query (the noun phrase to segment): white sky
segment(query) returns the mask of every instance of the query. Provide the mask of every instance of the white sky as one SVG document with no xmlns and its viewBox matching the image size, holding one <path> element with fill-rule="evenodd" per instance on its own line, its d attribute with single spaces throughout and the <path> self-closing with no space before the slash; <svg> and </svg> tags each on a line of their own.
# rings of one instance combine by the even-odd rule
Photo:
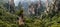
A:
<svg viewBox="0 0 60 27">
<path fill-rule="evenodd" d="M 36 0 L 14 0 L 15 5 L 18 5 L 18 3 L 21 1 L 22 2 L 22 1 L 36 1 Z M 42 0 L 42 1 L 46 1 L 46 0 Z M 38 1 L 38 0 L 37 0 Z"/>
</svg>

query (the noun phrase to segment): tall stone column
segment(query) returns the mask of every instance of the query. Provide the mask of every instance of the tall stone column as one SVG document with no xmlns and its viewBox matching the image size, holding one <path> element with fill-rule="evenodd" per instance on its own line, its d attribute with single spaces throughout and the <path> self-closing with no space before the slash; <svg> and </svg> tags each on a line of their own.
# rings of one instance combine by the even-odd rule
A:
<svg viewBox="0 0 60 27">
<path fill-rule="evenodd" d="M 16 12 L 14 10 L 15 3 L 14 5 L 14 0 L 9 0 L 9 8 L 11 13 L 12 13 Z"/>
<path fill-rule="evenodd" d="M 19 16 L 19 27 L 23 27 L 24 25 L 24 21 L 23 14 L 23 10 L 21 10 Z"/>
</svg>

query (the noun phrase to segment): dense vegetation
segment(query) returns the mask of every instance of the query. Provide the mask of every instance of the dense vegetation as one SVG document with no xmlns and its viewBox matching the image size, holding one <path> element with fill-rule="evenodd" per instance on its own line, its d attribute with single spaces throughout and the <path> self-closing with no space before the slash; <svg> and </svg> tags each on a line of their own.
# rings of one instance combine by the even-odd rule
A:
<svg viewBox="0 0 60 27">
<path fill-rule="evenodd" d="M 24 22 L 25 22 L 25 25 L 23 27 L 60 27 L 60 10 L 57 11 L 52 11 L 52 10 L 54 10 L 55 8 L 54 6 L 56 6 L 56 4 L 52 6 L 51 8 L 48 9 L 52 9 L 52 10 L 50 10 L 51 11 L 51 13 L 49 12 L 47 14 L 42 14 L 43 16 L 39 18 L 36 17 L 27 17 L 27 16 L 24 16 L 24 19 L 25 21 Z M 21 13 L 20 11 L 22 11 L 22 10 L 19 10 L 14 13 L 14 14 L 10 13 L 9 11 L 8 12 L 6 7 L 4 7 L 4 4 L 1 5 L 0 3 L 0 27 L 19 27 L 19 24 L 18 24 L 18 18 L 20 13 Z M 52 8 L 53 6 L 54 8 Z M 60 4 L 60 3 L 59 3 Z M 59 8 L 58 9 L 59 9 Z"/>
</svg>

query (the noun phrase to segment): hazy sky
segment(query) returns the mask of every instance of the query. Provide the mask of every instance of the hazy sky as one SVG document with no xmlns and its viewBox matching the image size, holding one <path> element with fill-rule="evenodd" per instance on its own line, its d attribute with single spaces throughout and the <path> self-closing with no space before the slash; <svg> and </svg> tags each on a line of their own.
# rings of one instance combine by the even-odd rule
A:
<svg viewBox="0 0 60 27">
<path fill-rule="evenodd" d="M 37 0 L 14 0 L 15 5 L 18 5 L 19 2 L 22 1 L 20 2 L 25 1 L 39 1 Z M 46 0 L 41 0 L 44 1 Z"/>
</svg>

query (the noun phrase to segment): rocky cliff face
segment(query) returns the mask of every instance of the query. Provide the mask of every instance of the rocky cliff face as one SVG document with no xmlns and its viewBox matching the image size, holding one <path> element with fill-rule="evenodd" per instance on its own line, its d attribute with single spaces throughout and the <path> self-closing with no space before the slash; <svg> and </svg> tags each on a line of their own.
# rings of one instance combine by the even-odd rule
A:
<svg viewBox="0 0 60 27">
<path fill-rule="evenodd" d="M 50 16 L 51 14 L 52 17 L 59 13 L 60 11 L 60 0 L 52 0 L 51 4 L 49 5 L 47 2 L 48 6 L 46 7 L 45 14 Z"/>
<path fill-rule="evenodd" d="M 11 13 L 14 13 L 15 9 L 14 11 L 15 3 L 14 5 L 14 0 L 9 0 L 9 8 Z"/>
</svg>

